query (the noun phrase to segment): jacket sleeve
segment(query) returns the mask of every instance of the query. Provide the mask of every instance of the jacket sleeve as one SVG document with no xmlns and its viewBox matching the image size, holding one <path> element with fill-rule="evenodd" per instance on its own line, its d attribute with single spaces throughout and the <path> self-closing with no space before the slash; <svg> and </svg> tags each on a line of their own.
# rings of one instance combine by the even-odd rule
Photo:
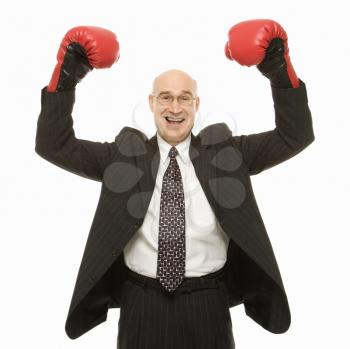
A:
<svg viewBox="0 0 350 349">
<path fill-rule="evenodd" d="M 105 168 L 111 161 L 116 148 L 116 141 L 112 142 L 95 142 L 76 138 L 73 126 L 72 111 L 75 99 L 75 90 L 60 92 L 48 92 L 45 87 L 41 92 L 41 111 L 38 118 L 36 135 L 35 152 L 48 161 L 57 166 L 80 176 L 97 181 L 102 181 L 103 173 Z"/>
<path fill-rule="evenodd" d="M 233 145 L 237 147 L 240 151 L 243 159 L 249 170 L 249 175 L 255 175 L 280 163 L 296 155 L 314 141 L 314 136 L 311 113 L 309 108 L 305 84 L 300 80 L 300 86 L 296 88 L 280 89 L 272 87 L 272 94 L 275 112 L 275 123 L 276 127 L 272 130 L 254 134 L 235 136 L 231 138 Z"/>
</svg>

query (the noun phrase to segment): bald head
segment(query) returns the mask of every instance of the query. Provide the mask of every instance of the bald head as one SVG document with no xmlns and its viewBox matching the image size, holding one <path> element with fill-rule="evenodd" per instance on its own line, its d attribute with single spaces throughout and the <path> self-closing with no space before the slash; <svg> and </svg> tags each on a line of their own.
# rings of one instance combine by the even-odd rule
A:
<svg viewBox="0 0 350 349">
<path fill-rule="evenodd" d="M 197 83 L 190 75 L 185 72 L 181 70 L 176 69 L 172 69 L 163 72 L 154 79 L 153 83 L 152 94 L 155 95 L 162 91 L 167 90 L 168 87 L 174 89 L 183 90 L 183 89 L 191 91 L 191 92 L 194 97 L 197 96 Z"/>
<path fill-rule="evenodd" d="M 150 108 L 153 113 L 158 134 L 170 144 L 174 146 L 185 139 L 189 135 L 194 124 L 195 115 L 200 103 L 200 99 L 197 93 L 197 83 L 190 75 L 183 71 L 176 69 L 172 69 L 163 72 L 154 79 L 152 93 L 148 96 Z M 172 101 L 169 103 L 159 102 L 159 96 L 162 92 L 164 97 L 171 96 L 167 101 Z M 179 121 L 172 123 L 168 117 L 177 118 Z M 189 92 L 193 98 L 189 98 Z"/>
</svg>

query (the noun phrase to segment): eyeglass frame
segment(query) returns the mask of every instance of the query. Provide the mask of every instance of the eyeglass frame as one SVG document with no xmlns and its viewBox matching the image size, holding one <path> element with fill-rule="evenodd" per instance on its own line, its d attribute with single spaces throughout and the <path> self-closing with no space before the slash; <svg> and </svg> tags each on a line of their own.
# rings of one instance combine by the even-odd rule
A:
<svg viewBox="0 0 350 349">
<path fill-rule="evenodd" d="M 197 97 L 198 96 L 193 97 L 193 96 L 191 93 L 187 92 L 181 94 L 177 96 L 175 96 L 168 92 L 161 92 L 157 95 L 159 96 L 156 96 L 152 94 L 151 96 L 154 98 L 156 98 L 160 105 L 165 106 L 170 106 L 174 101 L 176 97 L 176 99 L 179 105 L 184 106 L 188 106 L 188 107 L 193 105 L 193 99 L 194 101 Z M 172 98 L 171 102 L 167 105 L 168 104 L 162 104 L 159 100 L 160 95 L 162 95 L 163 94 L 170 95 Z M 180 103 L 179 101 L 179 97 L 185 95 L 191 96 L 191 104 L 188 105 Z"/>
</svg>

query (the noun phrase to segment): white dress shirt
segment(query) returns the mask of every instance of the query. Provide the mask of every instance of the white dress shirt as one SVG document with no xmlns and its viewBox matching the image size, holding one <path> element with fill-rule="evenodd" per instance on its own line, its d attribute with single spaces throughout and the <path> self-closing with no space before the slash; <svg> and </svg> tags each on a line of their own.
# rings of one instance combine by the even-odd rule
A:
<svg viewBox="0 0 350 349">
<path fill-rule="evenodd" d="M 195 277 L 214 272 L 222 268 L 226 261 L 229 238 L 219 224 L 200 184 L 189 156 L 189 148 L 191 140 L 191 133 L 187 138 L 175 146 L 178 152 L 176 159 L 180 168 L 184 190 L 185 206 L 185 246 L 186 250 L 185 271 L 185 277 Z M 128 268 L 138 273 L 149 277 L 156 278 L 158 250 L 159 220 L 160 202 L 163 176 L 170 162 L 169 153 L 171 146 L 157 133 L 157 138 L 160 154 L 160 161 L 154 191 L 146 214 L 143 223 L 133 237 L 124 248 L 124 261 Z"/>
</svg>

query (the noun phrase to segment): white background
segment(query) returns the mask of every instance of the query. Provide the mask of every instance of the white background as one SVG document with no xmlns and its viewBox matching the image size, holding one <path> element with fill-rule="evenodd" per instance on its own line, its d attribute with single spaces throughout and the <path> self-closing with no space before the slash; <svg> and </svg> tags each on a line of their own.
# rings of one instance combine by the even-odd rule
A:
<svg viewBox="0 0 350 349">
<path fill-rule="evenodd" d="M 118 309 L 109 310 L 107 321 L 73 341 L 65 335 L 64 326 L 77 273 L 100 192 L 100 184 L 69 173 L 45 161 L 34 152 L 37 117 L 40 111 L 40 92 L 50 79 L 61 39 L 67 30 L 78 25 L 93 25 L 105 27 L 115 32 L 120 42 L 121 54 L 119 62 L 108 70 L 93 71 L 78 85 L 73 118 L 77 138 L 111 142 L 124 125 L 142 129 L 149 137 L 155 133 L 152 114 L 146 105 L 153 77 L 166 69 L 177 68 L 185 70 L 197 80 L 202 101 L 194 133 L 207 124 L 224 121 L 237 135 L 265 131 L 274 127 L 273 105 L 268 80 L 254 68 L 243 67 L 226 59 L 223 51 L 229 27 L 243 20 L 269 17 L 281 23 L 288 33 L 291 60 L 298 75 L 306 84 L 316 140 L 299 155 L 252 178 L 256 198 L 278 261 L 291 308 L 292 322 L 289 332 L 279 335 L 269 333 L 245 315 L 243 305 L 231 309 L 236 348 L 348 348 L 349 315 L 349 232 L 349 107 L 349 25 L 345 1 L 310 2 L 304 1 L 217 1 L 204 4 L 200 1 L 70 1 L 14 1 L 2 3 L 0 16 L 1 34 L 1 138 L 1 221 L 0 262 L 1 269 L 0 308 L 0 348 L 116 348 Z"/>
</svg>

